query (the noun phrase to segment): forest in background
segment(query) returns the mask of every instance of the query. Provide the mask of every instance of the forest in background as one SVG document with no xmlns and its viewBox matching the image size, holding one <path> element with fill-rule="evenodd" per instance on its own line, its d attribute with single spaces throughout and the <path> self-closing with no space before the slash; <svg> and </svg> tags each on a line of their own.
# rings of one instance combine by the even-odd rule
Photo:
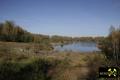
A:
<svg viewBox="0 0 120 80">
<path fill-rule="evenodd" d="M 40 34 L 34 34 L 25 30 L 20 26 L 15 24 L 14 22 L 10 21 L 6 21 L 2 23 L 0 23 L 0 41 L 4 41 L 15 42 L 27 42 L 42 43 L 46 43 L 46 44 L 51 42 L 56 43 L 67 43 L 74 42 L 83 41 L 88 42 L 86 41 L 91 42 L 96 42 L 102 39 L 104 39 L 104 37 L 100 36 L 102 37 L 96 36 L 98 37 L 70 37 L 64 36 L 54 35 L 52 36 Z"/>
</svg>

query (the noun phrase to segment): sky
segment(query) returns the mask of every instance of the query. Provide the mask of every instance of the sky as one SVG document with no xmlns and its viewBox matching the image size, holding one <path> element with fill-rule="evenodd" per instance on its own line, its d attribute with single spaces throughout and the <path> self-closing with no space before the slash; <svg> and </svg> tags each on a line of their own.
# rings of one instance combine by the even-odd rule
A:
<svg viewBox="0 0 120 80">
<path fill-rule="evenodd" d="M 74 37 L 85 36 L 105 36 L 107 35 L 109 31 L 109 27 L 112 25 L 116 27 L 118 27 L 120 24 L 120 0 L 0 0 L 0 22 L 4 22 L 6 20 L 10 20 L 14 22 L 15 22 L 15 24 L 19 25 L 23 28 L 30 32 L 35 33 L 49 35 L 55 35 L 70 36 Z"/>
</svg>

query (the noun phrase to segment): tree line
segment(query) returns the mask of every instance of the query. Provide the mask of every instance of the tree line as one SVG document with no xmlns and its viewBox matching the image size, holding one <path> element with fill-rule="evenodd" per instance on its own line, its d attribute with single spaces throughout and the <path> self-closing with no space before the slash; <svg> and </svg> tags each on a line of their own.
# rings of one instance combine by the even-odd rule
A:
<svg viewBox="0 0 120 80">
<path fill-rule="evenodd" d="M 104 38 L 105 37 L 98 37 L 100 36 L 96 37 L 75 37 L 61 36 L 55 35 L 51 36 L 40 34 L 34 34 L 30 32 L 29 32 L 21 27 L 21 26 L 15 24 L 14 22 L 10 21 L 6 21 L 2 23 L 0 23 L 0 41 L 4 41 L 17 42 L 27 42 L 42 43 L 46 43 L 46 44 L 51 42 L 52 43 L 64 43 L 62 44 L 66 43 L 77 42 L 83 41 L 81 42 L 96 42 Z"/>
<path fill-rule="evenodd" d="M 49 38 L 50 37 L 46 35 L 34 34 L 33 34 L 25 30 L 21 27 L 15 24 L 11 21 L 5 21 L 4 23 L 0 23 L 0 41 L 4 41 L 17 42 L 32 42 L 39 43 L 45 41 L 43 42 L 47 42 L 47 41 Z"/>
<path fill-rule="evenodd" d="M 108 36 L 104 39 L 100 41 L 98 46 L 102 51 L 105 55 L 108 60 L 112 60 L 117 62 L 117 64 L 120 64 L 120 27 L 118 28 L 116 28 L 112 26 L 110 28 L 110 32 Z"/>
</svg>

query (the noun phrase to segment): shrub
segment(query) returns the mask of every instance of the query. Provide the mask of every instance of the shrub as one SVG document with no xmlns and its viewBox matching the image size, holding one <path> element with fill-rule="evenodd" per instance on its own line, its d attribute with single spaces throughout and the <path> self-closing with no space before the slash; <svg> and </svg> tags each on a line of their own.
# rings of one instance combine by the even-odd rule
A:
<svg viewBox="0 0 120 80">
<path fill-rule="evenodd" d="M 50 80 L 50 78 L 51 77 L 47 76 L 48 69 L 49 71 L 50 63 L 48 61 L 41 59 L 34 59 L 36 60 L 32 60 L 32 61 L 28 63 L 29 62 L 25 63 L 12 62 L 8 61 L 7 62 L 5 61 L 0 63 L 0 80 Z"/>
</svg>

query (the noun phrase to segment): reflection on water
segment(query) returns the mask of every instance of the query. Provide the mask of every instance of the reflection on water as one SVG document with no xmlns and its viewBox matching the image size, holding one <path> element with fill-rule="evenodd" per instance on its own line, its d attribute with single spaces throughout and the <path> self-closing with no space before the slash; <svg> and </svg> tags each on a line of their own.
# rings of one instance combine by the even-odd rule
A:
<svg viewBox="0 0 120 80">
<path fill-rule="evenodd" d="M 82 52 L 88 52 L 97 51 L 101 51 L 96 47 L 96 43 L 92 42 L 79 42 L 77 43 L 73 43 L 65 45 L 60 46 L 62 45 L 54 46 L 54 50 L 61 51 L 69 51 Z"/>
</svg>

